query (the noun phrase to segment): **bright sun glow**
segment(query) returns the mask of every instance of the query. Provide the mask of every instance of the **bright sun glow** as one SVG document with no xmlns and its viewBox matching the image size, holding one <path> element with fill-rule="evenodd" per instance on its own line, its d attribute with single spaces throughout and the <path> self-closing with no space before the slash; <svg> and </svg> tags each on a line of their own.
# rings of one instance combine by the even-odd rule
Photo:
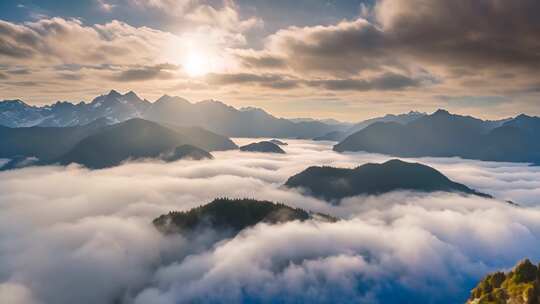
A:
<svg viewBox="0 0 540 304">
<path fill-rule="evenodd" d="M 184 59 L 182 63 L 183 68 L 188 75 L 192 77 L 202 76 L 210 72 L 210 63 L 207 56 L 204 56 L 204 54 L 194 53 L 196 52 L 190 52 Z"/>
</svg>

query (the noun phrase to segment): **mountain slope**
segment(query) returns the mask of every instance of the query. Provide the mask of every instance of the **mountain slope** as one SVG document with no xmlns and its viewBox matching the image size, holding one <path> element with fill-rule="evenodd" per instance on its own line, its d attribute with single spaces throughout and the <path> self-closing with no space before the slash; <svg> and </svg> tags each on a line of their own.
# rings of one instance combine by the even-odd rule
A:
<svg viewBox="0 0 540 304">
<path fill-rule="evenodd" d="M 317 218 L 329 221 L 335 221 L 336 219 L 326 215 L 318 214 L 311 214 L 301 209 L 294 208 L 281 204 L 265 201 L 260 201 L 249 199 L 233 199 L 221 198 L 215 200 L 208 204 L 183 212 L 171 212 L 155 219 L 153 223 L 157 229 L 164 233 L 191 233 L 201 229 L 209 229 L 216 230 L 221 232 L 228 231 L 234 234 L 246 228 L 262 223 L 274 224 L 297 220 L 302 221 L 312 218 Z"/>
<path fill-rule="evenodd" d="M 206 151 L 191 145 L 183 145 L 177 147 L 173 149 L 160 154 L 158 158 L 164 161 L 170 162 L 182 159 L 200 160 L 205 159 L 213 159 L 213 157 L 210 153 Z"/>
<path fill-rule="evenodd" d="M 459 156 L 465 158 L 500 161 L 518 161 L 535 162 L 540 160 L 540 144 L 535 140 L 536 134 L 540 134 L 539 118 L 522 115 L 510 120 L 496 121 L 485 121 L 466 116 L 453 115 L 443 110 L 439 110 L 431 115 L 420 118 L 405 125 L 394 123 L 375 123 L 364 129 L 348 137 L 338 144 L 334 146 L 334 150 L 339 152 L 352 151 L 362 151 L 387 154 L 405 157 L 420 157 L 424 156 L 445 157 Z"/>
<path fill-rule="evenodd" d="M 493 303 L 498 304 L 536 304 L 540 303 L 540 267 L 532 264 L 528 259 L 519 262 L 509 273 L 497 272 L 488 275 L 471 291 L 471 295 L 467 303 L 472 304 L 489 304 Z"/>
<path fill-rule="evenodd" d="M 378 195 L 397 190 L 409 190 L 425 192 L 441 191 L 471 194 L 487 197 L 491 197 L 471 189 L 466 186 L 452 181 L 438 171 L 428 166 L 417 163 L 409 163 L 398 160 L 391 160 L 381 164 L 366 164 L 353 169 L 348 169 L 328 167 L 311 167 L 296 175 L 289 178 L 284 185 L 290 188 L 298 188 L 310 195 L 331 201 L 358 195 Z"/>
<path fill-rule="evenodd" d="M 275 143 L 268 141 L 260 141 L 262 142 L 253 143 L 240 147 L 241 152 L 242 151 L 249 152 L 253 152 L 272 153 L 285 154 L 285 151 Z"/>
<path fill-rule="evenodd" d="M 374 123 L 379 122 L 394 122 L 405 125 L 419 118 L 425 117 L 428 114 L 424 113 L 415 111 L 409 111 L 411 112 L 396 115 L 392 114 L 387 114 L 387 115 L 366 120 L 353 125 L 346 132 L 347 134 L 351 134 L 359 131 L 365 128 Z"/>
<path fill-rule="evenodd" d="M 387 114 L 387 115 L 366 120 L 353 125 L 345 131 L 333 131 L 317 137 L 313 138 L 313 140 L 320 141 L 341 141 L 350 135 L 354 133 L 364 129 L 373 124 L 379 122 L 391 122 L 398 123 L 403 125 L 413 121 L 419 118 L 426 116 L 427 114 L 419 112 L 414 111 L 410 111 L 409 113 L 400 114 L 396 115 L 392 114 Z"/>
<path fill-rule="evenodd" d="M 104 127 L 105 124 L 101 119 L 90 124 L 82 126 L 61 128 L 59 127 L 45 127 L 11 128 L 0 126 L 0 158 L 12 158 L 24 156 L 27 157 L 35 157 L 41 160 L 47 161 L 57 158 L 71 149 L 76 144 L 84 138 L 95 133 L 100 129 Z"/>
<path fill-rule="evenodd" d="M 77 144 L 67 153 L 54 161 L 63 165 L 74 163 L 81 164 L 89 168 L 97 169 L 115 166 L 128 159 L 149 158 L 158 158 L 163 154 L 169 154 L 175 150 L 178 146 L 189 145 L 196 146 L 195 142 L 202 145 L 197 148 L 213 150 L 217 147 L 221 148 L 227 144 L 230 140 L 224 137 L 197 129 L 193 132 L 186 128 L 183 133 L 164 127 L 156 123 L 140 119 L 132 119 L 125 122 L 104 128 L 99 132 L 84 139 Z M 201 133 L 207 133 L 209 138 L 204 139 L 200 137 Z M 219 137 L 221 140 L 216 141 Z"/>
</svg>

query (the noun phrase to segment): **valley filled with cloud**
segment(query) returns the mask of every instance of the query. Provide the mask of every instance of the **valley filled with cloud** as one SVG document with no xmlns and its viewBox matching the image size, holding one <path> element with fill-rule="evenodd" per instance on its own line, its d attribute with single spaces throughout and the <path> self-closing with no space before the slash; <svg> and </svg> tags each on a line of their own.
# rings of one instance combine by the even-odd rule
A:
<svg viewBox="0 0 540 304">
<path fill-rule="evenodd" d="M 492 195 L 495 199 L 438 192 L 426 193 L 399 191 L 382 195 L 346 198 L 336 206 L 282 186 L 289 177 L 313 165 L 326 165 L 351 168 L 370 162 L 384 162 L 392 157 L 377 154 L 333 152 L 330 143 L 288 139 L 289 145 L 282 148 L 288 153 L 276 155 L 235 151 L 213 152 L 214 160 L 195 161 L 183 160 L 171 163 L 148 161 L 129 162 L 111 169 L 89 170 L 76 165 L 32 167 L 0 173 L 0 273 L 0 297 L 11 303 L 137 303 L 250 302 L 355 302 L 385 303 L 392 302 L 453 303 L 464 302 L 480 278 L 490 271 L 509 268 L 522 258 L 540 259 L 540 211 L 537 200 L 540 187 L 540 168 L 518 163 L 497 163 L 448 158 L 403 159 L 409 161 L 418 161 L 436 168 L 453 180 Z M 216 241 L 218 230 L 189 239 L 179 235 L 162 235 L 152 224 L 153 219 L 174 210 L 182 211 L 207 203 L 218 197 L 251 198 L 281 202 L 291 206 L 329 214 L 340 219 L 337 223 L 309 220 L 272 225 L 263 223 L 244 230 L 234 237 Z M 238 145 L 249 143 L 251 139 L 234 139 Z"/>
</svg>

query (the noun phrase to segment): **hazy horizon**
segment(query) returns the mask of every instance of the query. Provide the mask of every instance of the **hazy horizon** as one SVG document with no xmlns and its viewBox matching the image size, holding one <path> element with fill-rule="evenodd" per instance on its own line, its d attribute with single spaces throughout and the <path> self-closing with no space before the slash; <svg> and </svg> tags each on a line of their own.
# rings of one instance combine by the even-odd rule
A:
<svg viewBox="0 0 540 304">
<path fill-rule="evenodd" d="M 429 113 L 439 108 L 488 119 L 514 116 L 520 113 L 540 115 L 539 44 L 540 25 L 534 12 L 540 10 L 538 2 L 533 0 L 507 1 L 483 0 L 476 5 L 438 0 L 427 2 L 420 0 L 289 1 L 209 0 L 85 0 L 69 4 L 55 0 L 3 1 L 0 6 L 0 99 L 21 99 L 31 104 L 43 104 L 58 100 L 88 100 L 102 93 L 104 87 L 125 91 L 134 90 L 144 98 L 155 99 L 164 93 L 194 100 L 217 99 L 237 107 L 252 106 L 261 107 L 280 117 L 333 118 L 348 121 L 356 121 L 389 113 L 402 113 L 413 109 Z"/>
</svg>

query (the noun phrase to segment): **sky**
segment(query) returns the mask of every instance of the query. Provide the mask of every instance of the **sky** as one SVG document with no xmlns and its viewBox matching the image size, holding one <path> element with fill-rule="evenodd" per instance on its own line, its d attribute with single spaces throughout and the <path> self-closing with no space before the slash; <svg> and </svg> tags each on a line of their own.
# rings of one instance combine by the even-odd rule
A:
<svg viewBox="0 0 540 304">
<path fill-rule="evenodd" d="M 540 116 L 540 20 L 537 16 L 540 6 L 537 0 L 454 0 L 354 0 L 346 1 L 300 0 L 296 1 L 230 0 L 92 0 L 70 1 L 38 0 L 0 1 L 0 99 L 21 99 L 33 105 L 49 104 L 59 100 L 87 101 L 112 89 L 135 92 L 152 101 L 164 94 L 175 95 L 194 101 L 217 99 L 234 106 L 256 106 L 282 117 L 334 118 L 349 121 L 356 121 L 389 113 L 400 113 L 412 110 L 430 112 L 439 108 L 489 119 L 508 117 L 521 113 Z"/>
<path fill-rule="evenodd" d="M 381 163 L 392 158 L 384 155 L 363 153 L 336 153 L 329 142 L 287 140 L 286 154 L 273 155 L 235 151 L 213 152 L 214 160 L 197 161 L 183 160 L 171 163 L 148 160 L 128 162 L 120 166 L 102 170 L 89 170 L 76 165 L 30 167 L 0 173 L 0 299 L 9 304 L 78 303 L 168 304 L 209 302 L 248 303 L 274 302 L 285 303 L 402 303 L 404 298 L 410 303 L 464 303 L 471 289 L 489 272 L 509 269 L 526 256 L 536 263 L 540 260 L 540 211 L 538 199 L 540 192 L 540 168 L 520 163 L 503 163 L 447 158 L 403 159 L 432 166 L 453 180 L 496 197 L 492 200 L 476 196 L 445 193 L 425 193 L 397 191 L 377 196 L 360 196 L 343 199 L 337 206 L 282 186 L 287 179 L 313 165 L 352 168 L 368 162 Z M 187 239 L 179 235 L 162 235 L 152 225 L 152 219 L 173 210 L 183 211 L 209 202 L 217 197 L 250 198 L 280 202 L 307 210 L 326 213 L 342 219 L 334 223 L 311 221 L 270 225 L 262 224 L 245 230 L 235 237 L 215 243 L 213 236 L 220 231 L 197 234 L 195 239 Z M 237 144 L 246 144 L 254 139 L 234 139 Z M 519 207 L 507 204 L 506 199 L 519 203 Z"/>
</svg>

